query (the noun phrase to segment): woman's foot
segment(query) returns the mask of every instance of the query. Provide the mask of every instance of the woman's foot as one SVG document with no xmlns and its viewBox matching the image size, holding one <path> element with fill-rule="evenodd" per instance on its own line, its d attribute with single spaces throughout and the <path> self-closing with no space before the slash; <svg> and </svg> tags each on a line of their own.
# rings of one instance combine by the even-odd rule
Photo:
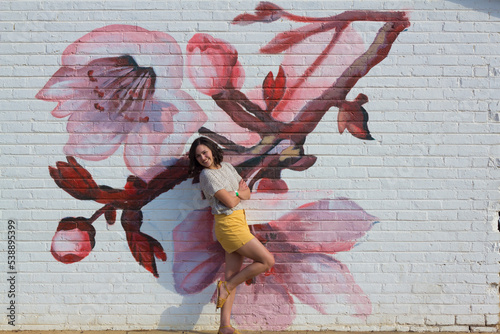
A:
<svg viewBox="0 0 500 334">
<path fill-rule="evenodd" d="M 217 292 L 216 311 L 218 308 L 222 308 L 230 294 L 230 292 L 228 288 L 227 289 L 227 285 L 226 281 L 218 281 L 217 286 Z M 226 325 L 224 328 L 227 327 Z"/>
<path fill-rule="evenodd" d="M 229 325 L 230 326 L 223 326 L 219 327 L 218 334 L 241 334 L 238 330 Z"/>
</svg>

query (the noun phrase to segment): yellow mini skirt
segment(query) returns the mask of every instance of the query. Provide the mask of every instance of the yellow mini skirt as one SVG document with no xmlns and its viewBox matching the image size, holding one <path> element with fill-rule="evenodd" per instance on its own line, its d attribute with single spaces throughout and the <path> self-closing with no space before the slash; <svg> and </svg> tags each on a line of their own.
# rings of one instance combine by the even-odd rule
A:
<svg viewBox="0 0 500 334">
<path fill-rule="evenodd" d="M 245 210 L 237 210 L 229 215 L 219 214 L 214 215 L 215 219 L 215 236 L 227 253 L 232 253 L 254 238 L 250 231 L 249 227 L 246 220 Z"/>
</svg>

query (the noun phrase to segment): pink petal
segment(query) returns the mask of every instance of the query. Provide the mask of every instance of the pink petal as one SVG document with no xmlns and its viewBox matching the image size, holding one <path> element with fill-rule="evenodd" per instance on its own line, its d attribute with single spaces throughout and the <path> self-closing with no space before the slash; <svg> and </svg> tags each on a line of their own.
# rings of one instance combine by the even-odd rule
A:
<svg viewBox="0 0 500 334">
<path fill-rule="evenodd" d="M 258 133 L 250 131 L 234 122 L 228 114 L 224 112 L 218 112 L 213 113 L 216 115 L 212 126 L 206 126 L 211 130 L 229 139 L 239 145 L 249 147 L 253 146 L 258 144 L 262 139 Z M 248 156 L 232 156 L 228 155 L 227 158 L 230 163 L 234 164 L 238 164 L 242 162 L 248 158 Z M 218 111 L 221 111 L 221 108 L 216 107 Z"/>
<path fill-rule="evenodd" d="M 75 228 L 74 229 L 57 231 L 52 239 L 51 252 L 55 259 L 64 263 L 72 263 L 77 262 L 89 255 L 93 247 L 91 237 L 88 232 Z"/>
<path fill-rule="evenodd" d="M 71 114 L 67 124 L 67 130 L 69 134 L 69 138 L 64 150 L 66 155 L 77 156 L 84 159 L 95 161 L 105 159 L 114 153 L 125 139 L 130 127 L 133 123 L 114 122 L 110 122 L 107 113 L 97 113 L 93 111 L 79 111 Z M 92 101 L 86 101 L 87 106 Z"/>
<path fill-rule="evenodd" d="M 174 247 L 175 252 L 174 257 L 173 272 L 176 292 L 186 294 L 191 294 L 200 292 L 214 281 L 224 261 L 225 254 L 223 249 L 215 239 L 213 233 L 214 218 L 209 207 L 191 212 L 173 231 Z"/>
<path fill-rule="evenodd" d="M 359 238 L 363 237 L 376 221 L 375 217 L 367 213 L 356 203 L 347 199 L 326 199 L 310 203 L 302 206 L 283 216 L 277 220 L 265 225 L 259 225 L 258 233 L 263 239 L 268 240 L 267 246 L 270 251 L 277 252 L 292 252 L 311 253 L 315 252 L 328 253 L 333 253 L 350 250 Z"/>
<path fill-rule="evenodd" d="M 287 282 L 283 283 L 279 278 L 273 275 L 267 276 L 262 274 L 257 276 L 255 284 L 248 285 L 244 283 L 238 287 L 233 307 L 233 316 L 236 323 L 247 330 L 263 330 L 278 331 L 287 329 L 293 322 L 295 318 L 296 310 L 293 300 L 288 291 L 286 286 Z"/>
<path fill-rule="evenodd" d="M 78 68 L 63 66 L 53 75 L 41 90 L 37 93 L 36 98 L 41 100 L 52 101 L 60 101 L 72 99 L 78 94 L 81 98 L 85 96 L 89 96 L 92 91 L 90 84 L 91 84 L 85 72 L 85 68 Z"/>
<path fill-rule="evenodd" d="M 184 151 L 186 142 L 207 120 L 207 116 L 190 95 L 183 91 L 177 90 L 166 96 L 171 103 L 155 101 L 147 106 L 148 111 L 144 113 L 143 121 L 139 122 L 137 127 L 128 135 L 124 156 L 126 164 L 131 172 L 146 181 L 150 180 L 168 166 L 174 164 Z"/>
<path fill-rule="evenodd" d="M 143 121 L 138 122 L 135 128 L 131 131 L 127 137 L 124 152 L 124 157 L 127 167 L 134 175 L 138 176 L 147 181 L 151 180 L 154 176 L 163 171 L 167 165 L 172 164 L 182 151 L 184 144 L 167 142 L 165 146 L 177 147 L 181 145 L 180 150 L 178 147 L 179 154 L 172 156 L 161 154 L 164 141 L 173 133 L 173 117 L 178 111 L 172 104 L 159 102 L 155 102 L 147 105 L 151 109 L 144 113 Z M 165 164 L 160 163 L 165 159 Z"/>
<path fill-rule="evenodd" d="M 365 317 L 371 314 L 372 309 L 370 299 L 355 282 L 352 275 L 346 266 L 335 259 L 326 255 L 320 254 L 281 254 L 281 260 L 285 263 L 275 264 L 276 272 L 287 284 L 289 291 L 304 303 L 309 305 L 316 309 L 323 314 L 327 314 L 328 305 L 341 303 L 350 306 L 353 314 L 360 317 Z"/>
<path fill-rule="evenodd" d="M 207 121 L 207 116 L 203 110 L 193 98 L 193 97 L 186 92 L 181 90 L 171 90 L 165 97 L 165 101 L 168 101 L 176 107 L 178 111 L 173 117 L 174 131 L 173 135 L 175 136 L 174 143 L 180 143 L 185 144 L 190 137 L 200 129 Z M 183 150 L 178 151 L 178 147 L 171 146 L 167 148 L 172 151 L 164 151 L 163 155 L 168 153 L 177 157 Z"/>
<path fill-rule="evenodd" d="M 101 58 L 105 55 L 111 56 L 133 55 L 134 59 L 138 62 L 139 66 L 154 67 L 158 80 L 156 86 L 157 89 L 177 89 L 181 87 L 183 75 L 183 63 L 182 52 L 175 39 L 171 36 L 165 33 L 157 31 L 151 31 L 137 26 L 127 25 L 110 25 L 96 29 L 80 38 L 65 49 L 63 53 L 62 60 L 63 65 L 71 66 L 85 65 L 94 59 Z"/>
<path fill-rule="evenodd" d="M 244 73 L 242 68 L 238 61 L 238 55 L 236 49 L 230 44 L 222 40 L 215 38 L 208 34 L 198 33 L 193 36 L 188 43 L 187 48 L 187 66 L 188 76 L 195 87 L 202 93 L 211 96 L 219 92 L 227 86 L 229 80 L 233 85 L 237 85 L 243 82 Z M 234 86 L 238 89 L 242 87 Z M 238 69 L 234 70 L 235 66 Z"/>
<path fill-rule="evenodd" d="M 67 143 L 64 148 L 65 155 L 71 156 L 75 156 L 92 161 L 97 161 L 105 159 L 112 155 L 117 150 L 124 139 L 126 135 L 118 134 L 95 134 L 75 133 L 71 133 Z"/>
<path fill-rule="evenodd" d="M 365 51 L 364 43 L 360 35 L 353 29 L 349 27 L 343 31 L 335 46 L 333 46 L 319 64 L 314 64 L 318 57 L 325 49 L 333 37 L 336 31 L 332 30 L 315 34 L 292 46 L 285 52 L 282 65 L 287 79 L 285 95 L 272 112 L 272 116 L 283 122 L 291 122 L 308 101 L 318 97 L 328 88 L 332 86 L 340 75 Z M 261 88 L 260 87 L 247 94 L 253 101 L 265 109 Z M 310 29 L 315 29 L 317 24 L 311 25 Z M 298 35 L 304 36 L 304 33 Z"/>
<path fill-rule="evenodd" d="M 88 68 L 86 67 L 75 68 L 63 66 L 51 77 L 42 90 L 37 93 L 36 98 L 43 100 L 60 102 L 52 112 L 53 117 L 62 118 L 71 115 L 74 111 L 89 110 L 95 110 L 87 101 L 93 99 L 93 90 L 92 83 L 87 76 Z"/>
<path fill-rule="evenodd" d="M 245 74 L 244 69 L 240 62 L 238 61 L 237 61 L 232 70 L 231 75 L 231 83 L 234 89 L 241 89 L 244 83 L 245 79 Z"/>
<path fill-rule="evenodd" d="M 60 68 L 37 95 L 37 99 L 54 100 L 60 102 L 53 112 L 54 117 L 64 117 L 74 112 L 81 111 L 92 111 L 98 114 L 105 112 L 107 121 L 135 120 L 144 108 L 144 103 L 153 96 L 155 85 L 156 75 L 152 68 L 139 67 L 133 58 L 129 56 L 120 56 L 95 59 L 84 66 L 64 66 Z"/>
<path fill-rule="evenodd" d="M 86 100 L 64 100 L 58 104 L 52 111 L 51 113 L 54 117 L 59 118 L 63 118 L 71 115 L 75 111 L 81 111 L 89 108 L 87 105 L 92 101 Z"/>
</svg>

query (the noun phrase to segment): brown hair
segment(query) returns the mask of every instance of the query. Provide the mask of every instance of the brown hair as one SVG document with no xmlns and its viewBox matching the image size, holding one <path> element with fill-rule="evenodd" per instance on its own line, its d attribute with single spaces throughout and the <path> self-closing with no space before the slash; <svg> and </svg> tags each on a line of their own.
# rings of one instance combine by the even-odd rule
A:
<svg viewBox="0 0 500 334">
<path fill-rule="evenodd" d="M 211 140 L 205 137 L 198 137 L 192 144 L 189 151 L 189 169 L 188 169 L 190 177 L 197 177 L 201 171 L 204 167 L 197 161 L 196 156 L 196 148 L 200 145 L 205 145 L 211 150 L 213 158 L 214 163 L 216 166 L 220 165 L 223 160 L 223 152 L 221 148 L 217 144 Z"/>
</svg>

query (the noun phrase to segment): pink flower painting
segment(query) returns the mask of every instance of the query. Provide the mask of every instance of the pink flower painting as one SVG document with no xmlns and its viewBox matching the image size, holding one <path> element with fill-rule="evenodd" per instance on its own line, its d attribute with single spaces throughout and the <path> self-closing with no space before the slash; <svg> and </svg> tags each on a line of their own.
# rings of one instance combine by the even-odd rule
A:
<svg viewBox="0 0 500 334">
<path fill-rule="evenodd" d="M 360 92 L 350 97 L 353 87 L 374 67 L 387 58 L 398 36 L 410 26 L 406 12 L 376 11 L 349 11 L 326 17 L 297 16 L 270 2 L 260 2 L 253 13 L 238 14 L 231 22 L 243 35 L 247 26 L 289 21 L 290 30 L 278 31 L 271 40 L 261 42 L 258 53 L 282 60 L 263 74 L 260 83 L 247 87 L 243 62 L 236 46 L 225 40 L 206 33 L 197 33 L 187 38 L 185 53 L 170 34 L 125 24 L 109 25 L 91 31 L 69 45 L 62 54 L 61 65 L 35 97 L 55 104 L 51 114 L 58 119 L 66 119 L 67 140 L 64 147 L 65 161 L 58 161 L 47 169 L 56 185 L 76 200 L 95 202 L 98 207 L 90 217 L 68 217 L 61 219 L 52 239 L 51 252 L 57 261 L 67 264 L 89 260 L 88 255 L 94 250 L 96 231 L 94 225 L 102 215 L 109 226 L 120 220 L 132 256 L 139 265 L 156 277 L 161 276 L 156 261 L 167 261 L 167 256 L 161 241 L 141 231 L 147 205 L 189 178 L 186 145 L 192 136 L 203 135 L 212 139 L 223 149 L 225 159 L 235 167 L 253 193 L 269 195 L 276 199 L 290 194 L 288 182 L 282 177 L 284 170 L 303 172 L 315 165 L 319 157 L 307 153 L 307 140 L 327 113 L 336 113 L 337 124 L 331 131 L 366 141 L 375 140 L 369 128 L 369 95 Z M 281 217 L 265 223 L 250 226 L 253 232 L 275 256 L 276 264 L 271 270 L 240 287 L 234 306 L 235 320 L 247 329 L 285 330 L 292 325 L 297 312 L 296 301 L 309 306 L 321 314 L 327 314 L 340 305 L 353 316 L 364 319 L 371 314 L 371 301 L 348 268 L 335 254 L 352 250 L 363 238 L 377 220 L 352 200 L 345 198 L 327 198 L 290 209 L 277 210 Z M 213 216 L 207 208 L 193 211 L 173 230 L 173 275 L 176 291 L 184 295 L 201 293 L 223 274 L 224 251 L 213 235 Z M 123 180 L 121 188 L 99 185 L 81 161 L 101 161 L 117 155 L 131 174 Z M 352 24 L 361 22 L 380 23 L 372 41 L 365 41 Z M 212 123 L 188 89 L 205 99 L 210 99 L 214 109 Z M 304 192 L 299 199 L 312 200 Z"/>
<path fill-rule="evenodd" d="M 340 301 L 350 308 L 349 312 L 355 316 L 364 318 L 371 313 L 371 303 L 346 266 L 332 256 L 337 253 L 351 250 L 365 235 L 377 221 L 375 217 L 367 213 L 355 203 L 347 199 L 326 199 L 304 205 L 284 215 L 276 221 L 250 226 L 253 232 L 275 256 L 276 264 L 270 271 L 239 287 L 233 312 L 236 321 L 246 328 L 257 330 L 264 326 L 268 330 L 283 330 L 290 326 L 295 316 L 294 297 L 323 314 L 328 314 L 328 305 L 334 305 Z M 180 293 L 192 294 L 200 292 L 223 275 L 224 251 L 213 235 L 214 220 L 209 208 L 192 212 L 174 231 L 174 276 L 176 290 Z"/>
<path fill-rule="evenodd" d="M 209 96 L 219 93 L 223 90 L 230 88 L 241 89 L 244 79 L 244 72 L 242 67 L 238 60 L 238 54 L 235 48 L 231 45 L 223 40 L 217 39 L 207 34 L 198 33 L 193 36 L 188 43 L 187 50 L 187 58 L 188 74 L 189 78 L 198 91 Z"/>
<path fill-rule="evenodd" d="M 58 228 L 52 240 L 51 251 L 52 255 L 59 261 L 67 264 L 77 262 L 89 255 L 95 245 L 95 229 L 88 220 L 82 217 L 76 218 L 66 218 L 60 221 Z"/>
<path fill-rule="evenodd" d="M 94 30 L 67 47 L 62 56 L 62 65 L 37 95 L 38 99 L 58 102 L 51 115 L 58 118 L 68 117 L 67 128 L 69 138 L 64 149 L 66 155 L 74 156 L 87 160 L 103 160 L 115 153 L 122 144 L 124 145 L 124 160 L 129 170 L 134 174 L 148 181 L 178 159 L 184 150 L 184 145 L 188 139 L 206 120 L 206 115 L 190 95 L 181 89 L 183 74 L 183 58 L 181 50 L 176 41 L 168 34 L 128 25 L 113 25 Z"/>
</svg>

